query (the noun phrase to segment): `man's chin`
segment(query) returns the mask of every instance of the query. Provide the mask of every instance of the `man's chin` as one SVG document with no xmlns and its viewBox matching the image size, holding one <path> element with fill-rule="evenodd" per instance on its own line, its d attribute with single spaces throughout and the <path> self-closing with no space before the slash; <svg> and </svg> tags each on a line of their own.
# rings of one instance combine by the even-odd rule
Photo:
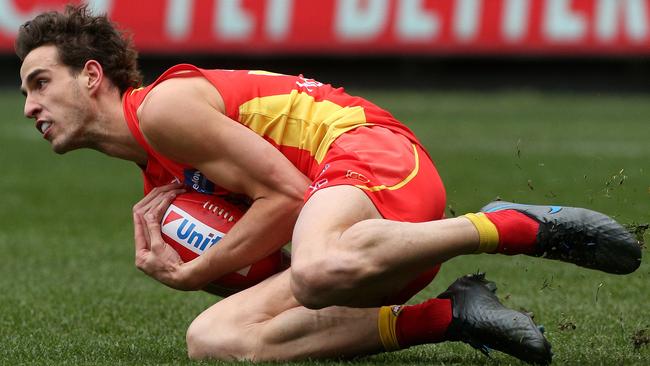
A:
<svg viewBox="0 0 650 366">
<path fill-rule="evenodd" d="M 51 139 L 48 139 L 51 145 L 51 149 L 57 154 L 61 155 L 71 151 L 87 148 L 91 148 L 93 147 L 88 141 L 81 136 L 77 135 L 70 136 L 66 134 L 60 134 L 56 136 L 51 136 Z"/>
<path fill-rule="evenodd" d="M 53 151 L 57 154 L 61 155 L 75 149 L 68 146 L 63 145 L 54 143 L 53 142 L 51 146 Z"/>
</svg>

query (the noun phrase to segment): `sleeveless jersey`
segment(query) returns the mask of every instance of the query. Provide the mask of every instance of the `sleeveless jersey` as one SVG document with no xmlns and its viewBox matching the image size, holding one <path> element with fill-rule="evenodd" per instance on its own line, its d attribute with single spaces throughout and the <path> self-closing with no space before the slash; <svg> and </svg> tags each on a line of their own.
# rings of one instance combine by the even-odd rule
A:
<svg viewBox="0 0 650 366">
<path fill-rule="evenodd" d="M 189 166 L 173 161 L 154 150 L 146 141 L 140 131 L 137 110 L 149 92 L 158 84 L 171 78 L 203 76 L 219 91 L 225 106 L 225 114 L 233 120 L 245 126 L 273 145 L 304 174 L 313 180 L 318 173 L 317 166 L 324 158 L 333 141 L 344 133 L 361 126 L 380 126 L 405 136 L 415 144 L 420 145 L 413 133 L 389 113 L 365 99 L 349 95 L 341 88 L 336 88 L 302 76 L 293 76 L 253 70 L 205 70 L 184 63 L 170 68 L 148 87 L 127 90 L 123 98 L 123 108 L 129 130 L 148 154 L 148 164 L 144 168 L 145 194 L 154 187 L 178 181 L 199 192 L 215 194 L 228 193 L 212 183 L 199 171 Z"/>
</svg>

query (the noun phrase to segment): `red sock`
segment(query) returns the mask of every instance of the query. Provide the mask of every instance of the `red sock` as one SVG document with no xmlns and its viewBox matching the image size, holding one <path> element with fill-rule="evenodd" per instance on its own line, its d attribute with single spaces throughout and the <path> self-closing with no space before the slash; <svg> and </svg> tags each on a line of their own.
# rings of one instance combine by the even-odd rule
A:
<svg viewBox="0 0 650 366">
<path fill-rule="evenodd" d="M 503 210 L 484 214 L 496 226 L 499 236 L 499 243 L 496 252 L 509 255 L 522 254 L 531 254 L 535 252 L 536 238 L 539 226 L 538 222 L 522 213 L 515 210 Z"/>
<path fill-rule="evenodd" d="M 437 343 L 445 340 L 445 333 L 452 319 L 452 315 L 451 300 L 434 298 L 420 304 L 402 306 L 401 310 L 398 315 L 395 328 L 398 342 L 401 348 L 406 348 L 410 346 L 428 343 Z"/>
</svg>

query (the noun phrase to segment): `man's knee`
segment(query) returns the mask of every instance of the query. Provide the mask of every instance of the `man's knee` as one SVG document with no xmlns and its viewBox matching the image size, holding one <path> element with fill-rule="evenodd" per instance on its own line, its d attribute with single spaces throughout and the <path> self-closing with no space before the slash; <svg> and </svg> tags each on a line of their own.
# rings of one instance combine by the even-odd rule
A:
<svg viewBox="0 0 650 366">
<path fill-rule="evenodd" d="M 228 326 L 214 326 L 214 323 L 205 320 L 200 317 L 192 322 L 186 333 L 186 338 L 188 357 L 193 360 L 215 359 L 222 360 L 242 360 L 249 359 L 250 355 L 245 343 L 246 337 L 238 337 L 238 330 Z"/>
<path fill-rule="evenodd" d="M 195 319 L 187 330 L 186 335 L 186 340 L 188 357 L 193 360 L 197 360 L 215 358 L 219 359 L 218 355 L 214 355 L 218 348 L 217 342 L 207 333 L 205 328 L 198 319 Z"/>
<path fill-rule="evenodd" d="M 294 261 L 291 270 L 291 289 L 296 300 L 302 305 L 310 309 L 319 309 L 328 305 L 322 304 L 322 294 L 321 290 L 326 288 L 327 281 L 321 267 L 318 271 L 313 265 L 297 266 Z"/>
<path fill-rule="evenodd" d="M 331 253 L 306 261 L 293 261 L 291 269 L 291 288 L 295 297 L 301 305 L 311 309 L 318 309 L 334 305 L 344 305 L 350 300 L 346 298 L 366 280 L 372 277 L 373 273 L 377 272 L 376 267 L 366 259 L 352 253 Z"/>
</svg>

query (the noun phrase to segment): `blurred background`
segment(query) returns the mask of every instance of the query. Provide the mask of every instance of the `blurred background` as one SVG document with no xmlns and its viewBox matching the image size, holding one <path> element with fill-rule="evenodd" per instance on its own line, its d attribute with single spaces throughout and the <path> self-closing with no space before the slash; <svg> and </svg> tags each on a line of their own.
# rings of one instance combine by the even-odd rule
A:
<svg viewBox="0 0 650 366">
<path fill-rule="evenodd" d="M 148 83 L 173 64 L 187 62 L 206 68 L 263 69 L 313 78 L 363 96 L 385 108 L 415 131 L 433 158 L 447 188 L 447 217 L 473 212 L 497 197 L 513 201 L 585 206 L 611 215 L 648 243 L 650 209 L 650 0 L 88 0 L 96 13 L 105 13 L 131 35 L 141 53 L 141 64 Z M 195 316 L 217 300 L 208 294 L 173 291 L 146 277 L 133 266 L 131 206 L 143 197 L 139 168 L 85 149 L 58 157 L 22 113 L 24 100 L 18 91 L 20 62 L 13 53 L 13 39 L 19 26 L 43 10 L 62 9 L 67 0 L 0 0 L 0 190 L 5 193 L 0 199 L 0 294 L 0 364 L 123 365 L 191 364 L 185 355 L 185 330 Z M 534 258 L 479 255 L 458 257 L 445 264 L 437 279 L 412 301 L 435 296 L 458 276 L 482 270 L 499 285 L 499 294 L 507 306 L 533 312 L 554 346 L 555 364 L 650 365 L 650 321 L 647 308 L 650 270 L 646 248 L 642 267 L 630 276 L 615 276 Z M 375 357 L 372 364 L 485 364 L 483 356 L 460 344 L 445 344 Z M 511 365 L 512 359 L 498 354 L 495 358 Z"/>
<path fill-rule="evenodd" d="M 141 64 L 149 79 L 172 64 L 184 61 L 212 68 L 263 68 L 291 74 L 301 73 L 337 85 L 384 88 L 422 88 L 439 90 L 458 89 L 541 88 L 545 90 L 647 92 L 650 86 L 650 3 L 646 0 L 278 0 L 89 0 L 88 4 L 99 13 L 105 13 L 131 34 L 141 54 Z M 13 55 L 13 38 L 18 26 L 42 10 L 60 9 L 70 0 L 0 0 L 0 86 L 16 86 L 18 61 Z"/>
</svg>

